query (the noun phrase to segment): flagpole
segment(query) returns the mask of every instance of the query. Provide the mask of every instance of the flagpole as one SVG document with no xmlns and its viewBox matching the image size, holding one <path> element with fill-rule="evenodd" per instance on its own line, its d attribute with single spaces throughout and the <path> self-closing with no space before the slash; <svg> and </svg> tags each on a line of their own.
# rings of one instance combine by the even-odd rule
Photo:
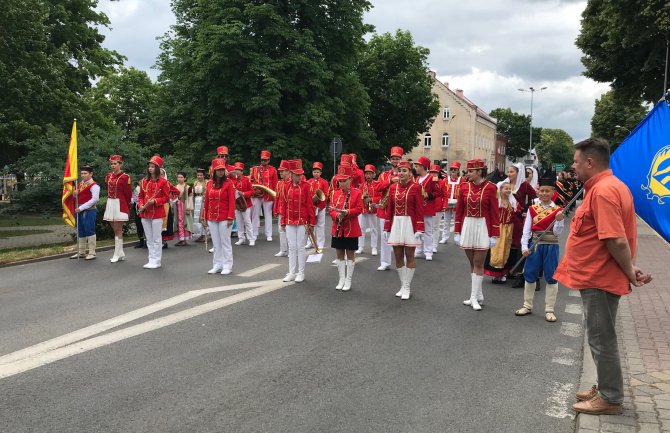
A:
<svg viewBox="0 0 670 433">
<path fill-rule="evenodd" d="M 80 259 L 79 244 L 79 236 L 78 232 L 79 220 L 80 213 L 79 212 L 75 212 L 76 214 L 75 224 L 76 236 L 76 245 L 77 257 L 78 263 Z M 74 188 L 76 193 L 75 196 L 75 211 L 79 207 L 78 202 L 78 180 L 76 179 L 74 183 Z"/>
</svg>

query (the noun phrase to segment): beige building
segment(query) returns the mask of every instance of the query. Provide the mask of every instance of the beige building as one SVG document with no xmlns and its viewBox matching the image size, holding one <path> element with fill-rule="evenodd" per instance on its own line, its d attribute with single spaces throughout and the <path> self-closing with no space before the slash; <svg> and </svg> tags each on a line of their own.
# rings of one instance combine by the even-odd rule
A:
<svg viewBox="0 0 670 433">
<path fill-rule="evenodd" d="M 431 71 L 431 75 L 433 79 L 433 93 L 437 94 L 440 102 L 440 113 L 435 119 L 429 131 L 419 135 L 417 146 L 410 152 L 408 157 L 416 160 L 419 156 L 424 155 L 437 164 L 444 162 L 460 161 L 464 170 L 467 159 L 481 158 L 490 170 L 494 168 L 496 148 L 496 121 L 466 97 L 461 89 L 452 90 L 447 83 L 443 83 L 437 80 L 435 73 Z"/>
</svg>

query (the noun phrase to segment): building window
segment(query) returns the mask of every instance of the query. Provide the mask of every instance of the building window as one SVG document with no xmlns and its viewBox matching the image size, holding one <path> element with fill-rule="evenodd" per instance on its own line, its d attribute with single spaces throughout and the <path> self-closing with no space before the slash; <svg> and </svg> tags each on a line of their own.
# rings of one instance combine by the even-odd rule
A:
<svg viewBox="0 0 670 433">
<path fill-rule="evenodd" d="M 432 138 L 430 133 L 426 133 L 424 136 L 424 147 L 426 148 L 430 148 L 432 143 Z"/>
<path fill-rule="evenodd" d="M 443 120 L 449 120 L 449 107 L 447 106 L 446 105 L 443 109 Z"/>
<path fill-rule="evenodd" d="M 442 141 L 441 146 L 444 148 L 448 148 L 449 146 L 449 135 L 446 131 L 442 136 Z"/>
</svg>

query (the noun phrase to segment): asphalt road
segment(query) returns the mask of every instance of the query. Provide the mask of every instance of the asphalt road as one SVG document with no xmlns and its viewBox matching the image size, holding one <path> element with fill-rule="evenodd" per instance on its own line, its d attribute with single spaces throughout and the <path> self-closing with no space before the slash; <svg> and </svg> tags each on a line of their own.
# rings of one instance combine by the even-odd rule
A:
<svg viewBox="0 0 670 433">
<path fill-rule="evenodd" d="M 470 281 L 464 253 L 453 245 L 442 245 L 433 262 L 419 261 L 409 302 L 394 297 L 400 283 L 395 271 L 377 272 L 378 258 L 366 253 L 357 265 L 351 292 L 334 291 L 338 272 L 330 264 L 335 252 L 326 249 L 322 263 L 307 265 L 306 282 L 281 285 L 288 259 L 272 257 L 279 247 L 277 236 L 272 244 L 260 238 L 256 247 L 234 247 L 235 265 L 230 276 L 207 275 L 212 259 L 201 244 L 165 250 L 161 270 L 143 270 L 147 250 L 126 249 L 127 261 L 111 265 L 106 251 L 91 262 L 64 259 L 0 269 L 0 432 L 347 432 L 572 432 L 575 424 L 569 408 L 580 374 L 582 333 L 579 300 L 561 287 L 556 310 L 559 322 L 547 323 L 543 316 L 543 290 L 536 299 L 536 313 L 519 319 L 512 314 L 522 303 L 522 290 L 484 283 L 485 307 L 480 313 L 460 304 L 469 294 Z M 239 275 L 262 267 L 267 270 L 251 276 Z"/>
</svg>

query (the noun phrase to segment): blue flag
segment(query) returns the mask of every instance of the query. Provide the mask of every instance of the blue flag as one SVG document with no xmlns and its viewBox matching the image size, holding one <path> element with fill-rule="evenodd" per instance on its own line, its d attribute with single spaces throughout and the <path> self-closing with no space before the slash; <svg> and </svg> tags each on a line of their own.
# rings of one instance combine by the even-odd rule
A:
<svg viewBox="0 0 670 433">
<path fill-rule="evenodd" d="M 670 242 L 670 107 L 666 101 L 662 99 L 646 116 L 625 139 L 611 157 L 610 165 L 615 176 L 625 183 L 632 192 L 636 213 L 651 227 L 668 242 Z"/>
</svg>

